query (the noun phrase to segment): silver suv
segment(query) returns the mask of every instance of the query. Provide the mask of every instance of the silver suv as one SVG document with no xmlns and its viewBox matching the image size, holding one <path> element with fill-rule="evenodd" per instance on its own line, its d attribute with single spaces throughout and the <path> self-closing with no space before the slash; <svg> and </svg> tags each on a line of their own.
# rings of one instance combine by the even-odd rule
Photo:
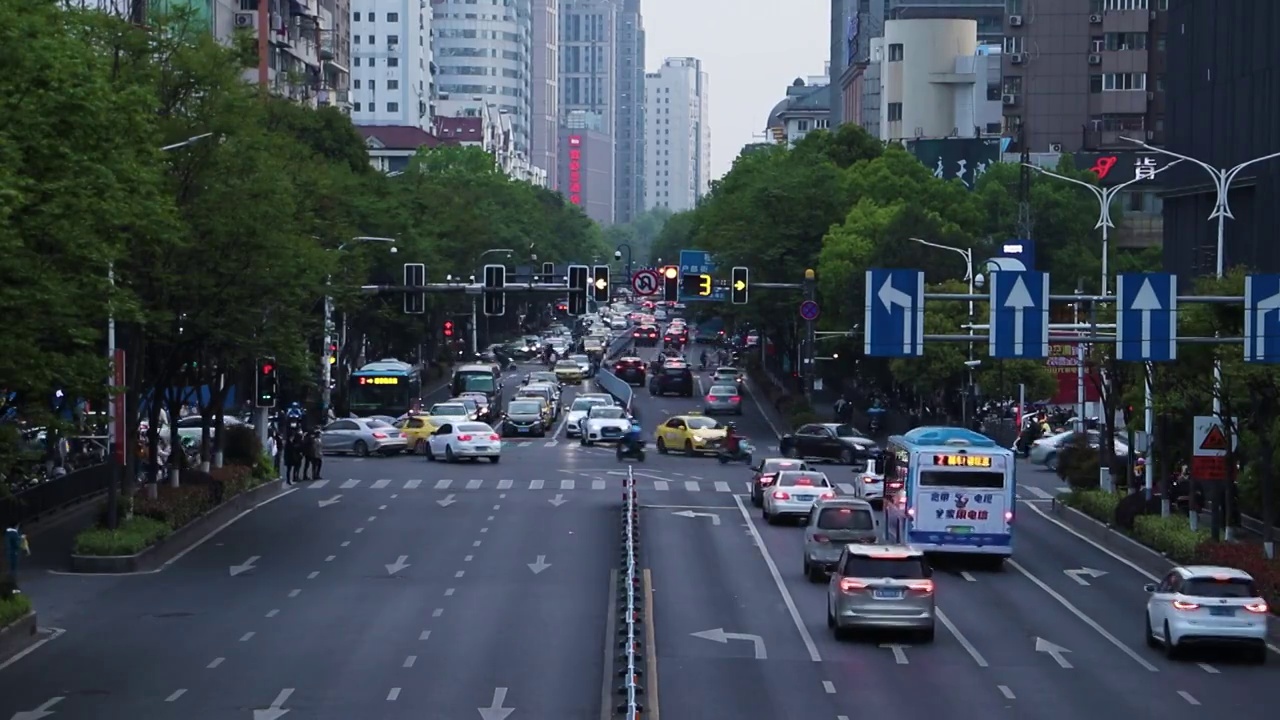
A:
<svg viewBox="0 0 1280 720">
<path fill-rule="evenodd" d="M 809 515 L 804 534 L 804 572 L 811 582 L 823 582 L 836 566 L 846 544 L 875 544 L 879 538 L 871 505 L 868 501 L 855 498 L 836 498 L 818 501 Z"/>
<path fill-rule="evenodd" d="M 851 630 L 862 629 L 902 630 L 914 632 L 920 642 L 933 642 L 935 633 L 935 587 L 930 566 L 921 550 L 905 545 L 851 545 L 845 545 L 828 587 L 827 624 L 840 640 Z"/>
</svg>

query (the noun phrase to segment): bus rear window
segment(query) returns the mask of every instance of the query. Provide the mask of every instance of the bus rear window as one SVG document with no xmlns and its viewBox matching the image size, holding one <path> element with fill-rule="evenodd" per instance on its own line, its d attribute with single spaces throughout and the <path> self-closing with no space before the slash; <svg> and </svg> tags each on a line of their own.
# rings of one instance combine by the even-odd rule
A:
<svg viewBox="0 0 1280 720">
<path fill-rule="evenodd" d="M 920 487 L 966 488 L 971 489 L 1003 489 L 1005 485 L 1005 476 L 1001 472 L 966 470 L 951 470 L 947 471 L 920 471 Z"/>
</svg>

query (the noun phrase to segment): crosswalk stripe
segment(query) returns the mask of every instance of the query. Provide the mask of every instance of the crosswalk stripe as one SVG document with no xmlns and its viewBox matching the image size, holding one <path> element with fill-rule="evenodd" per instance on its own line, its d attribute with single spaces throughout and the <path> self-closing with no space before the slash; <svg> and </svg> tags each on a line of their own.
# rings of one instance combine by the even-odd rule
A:
<svg viewBox="0 0 1280 720">
<path fill-rule="evenodd" d="M 530 480 L 529 487 L 530 490 L 539 490 L 543 489 L 544 485 L 544 480 L 538 479 Z"/>
<path fill-rule="evenodd" d="M 560 489 L 565 490 L 573 490 L 575 487 L 575 481 L 571 479 L 565 479 L 560 482 Z"/>
<path fill-rule="evenodd" d="M 655 480 L 654 483 L 654 489 L 658 491 L 669 491 L 669 484 L 667 481 Z"/>
<path fill-rule="evenodd" d="M 403 489 L 416 489 L 420 486 L 422 481 L 419 479 L 411 479 L 406 481 Z"/>
<path fill-rule="evenodd" d="M 696 492 L 700 491 L 700 487 L 698 481 L 685 481 L 684 485 L 687 491 Z"/>
<path fill-rule="evenodd" d="M 322 488 L 326 486 L 329 482 L 328 480 L 320 480 L 310 484 L 306 487 L 313 490 Z"/>
<path fill-rule="evenodd" d="M 848 483 L 837 483 L 837 486 L 840 491 L 846 494 L 853 495 L 856 491 L 853 485 Z"/>
<path fill-rule="evenodd" d="M 476 490 L 480 489 L 483 481 L 480 479 L 472 479 L 467 481 L 466 489 L 471 490 Z"/>
<path fill-rule="evenodd" d="M 718 492 L 727 493 L 732 492 L 727 482 L 721 481 L 716 481 L 714 484 L 715 490 Z"/>
<path fill-rule="evenodd" d="M 442 479 L 437 481 L 435 485 L 435 489 L 440 490 L 444 490 L 449 488 L 452 483 L 452 479 Z"/>
<path fill-rule="evenodd" d="M 352 489 L 359 485 L 361 481 L 357 479 L 349 479 L 340 486 L 341 489 Z"/>
<path fill-rule="evenodd" d="M 511 479 L 503 479 L 498 481 L 498 490 L 507 490 L 512 488 L 513 482 Z"/>
<path fill-rule="evenodd" d="M 606 481 L 602 480 L 592 480 L 592 490 L 606 490 Z"/>
<path fill-rule="evenodd" d="M 379 479 L 373 483 L 372 488 L 375 489 L 383 489 L 389 486 L 392 480 L 388 479 Z"/>
<path fill-rule="evenodd" d="M 744 491 L 749 494 L 751 493 L 753 489 L 751 481 L 744 481 Z"/>
</svg>

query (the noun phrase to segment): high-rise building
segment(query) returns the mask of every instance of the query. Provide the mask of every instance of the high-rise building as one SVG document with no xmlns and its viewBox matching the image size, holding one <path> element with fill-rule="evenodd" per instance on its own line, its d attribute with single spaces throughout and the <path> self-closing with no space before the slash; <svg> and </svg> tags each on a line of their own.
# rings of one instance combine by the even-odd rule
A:
<svg viewBox="0 0 1280 720">
<path fill-rule="evenodd" d="M 563 127 L 574 129 L 589 128 L 591 151 L 581 153 L 584 162 L 591 163 L 579 176 L 580 182 L 593 184 L 588 190 L 573 191 L 565 177 L 560 178 L 560 190 L 567 197 L 590 196 L 596 208 L 592 217 L 598 216 L 603 190 L 594 183 L 606 183 L 609 196 L 609 216 L 600 221 L 607 223 L 615 222 L 616 122 L 618 76 L 617 37 L 619 26 L 620 0 L 560 0 L 559 105 Z M 607 153 L 601 149 L 605 144 L 611 148 Z M 572 126 L 566 121 L 574 117 Z"/>
<path fill-rule="evenodd" d="M 573 109 L 565 114 L 559 129 L 561 156 L 557 173 L 560 180 L 560 191 L 570 203 L 581 207 L 588 217 L 602 224 L 612 223 L 614 216 L 614 190 L 612 179 L 614 148 L 612 138 L 603 129 L 601 115 Z"/>
<path fill-rule="evenodd" d="M 660 207 L 677 212 L 692 209 L 709 190 L 711 165 L 708 79 L 698 58 L 667 58 L 657 72 L 645 74 L 645 210 Z"/>
<path fill-rule="evenodd" d="M 1163 143 L 1165 36 L 1168 2 L 1157 0 L 1008 0 L 1004 45 L 1002 98 L 1006 133 L 1015 139 L 1013 150 L 1022 149 L 1017 141 L 1024 136 L 1031 152 L 1068 152 L 1114 148 L 1133 149 L 1124 137 Z"/>
<path fill-rule="evenodd" d="M 644 134 L 645 33 L 643 27 L 640 0 L 623 0 L 621 11 L 618 15 L 615 120 L 615 221 L 619 223 L 629 222 L 644 209 Z"/>
<path fill-rule="evenodd" d="M 530 160 L 533 165 L 546 173 L 547 187 L 558 188 L 559 144 L 559 25 L 558 0 L 532 0 L 532 17 L 531 21 L 532 39 L 531 85 Z"/>
<path fill-rule="evenodd" d="M 418 0 L 351 0 L 350 29 L 352 56 L 352 119 L 357 125 L 413 127 L 426 130 L 430 128 L 433 106 L 431 42 L 431 12 Z"/>
<path fill-rule="evenodd" d="M 473 0 L 432 0 L 432 29 L 440 106 L 446 114 L 446 100 L 458 97 L 470 104 L 479 99 L 497 106 L 500 111 L 510 116 L 517 152 L 529 155 L 531 144 L 532 99 L 532 21 L 533 9 L 531 0 L 504 0 L 503 4 L 492 2 L 481 4 Z"/>
</svg>

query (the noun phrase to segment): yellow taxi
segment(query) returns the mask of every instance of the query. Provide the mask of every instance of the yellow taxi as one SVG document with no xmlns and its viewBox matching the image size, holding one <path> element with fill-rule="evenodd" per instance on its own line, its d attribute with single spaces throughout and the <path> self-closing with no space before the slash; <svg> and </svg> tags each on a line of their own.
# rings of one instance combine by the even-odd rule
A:
<svg viewBox="0 0 1280 720">
<path fill-rule="evenodd" d="M 683 451 L 688 454 L 717 452 L 726 435 L 726 428 L 712 418 L 691 414 L 671 417 L 658 426 L 655 432 L 656 446 L 659 453 L 666 453 L 671 450 Z"/>
<path fill-rule="evenodd" d="M 559 382 L 566 384 L 571 384 L 580 385 L 583 381 L 583 373 L 581 368 L 575 361 L 566 359 L 567 360 L 561 360 L 555 365 L 554 370 Z"/>
<path fill-rule="evenodd" d="M 428 438 L 440 426 L 447 422 L 466 421 L 470 419 L 468 410 L 466 405 L 460 402 L 437 403 L 429 413 L 412 415 L 405 419 L 400 429 L 405 436 L 406 442 L 411 451 L 417 454 L 425 454 Z"/>
</svg>

